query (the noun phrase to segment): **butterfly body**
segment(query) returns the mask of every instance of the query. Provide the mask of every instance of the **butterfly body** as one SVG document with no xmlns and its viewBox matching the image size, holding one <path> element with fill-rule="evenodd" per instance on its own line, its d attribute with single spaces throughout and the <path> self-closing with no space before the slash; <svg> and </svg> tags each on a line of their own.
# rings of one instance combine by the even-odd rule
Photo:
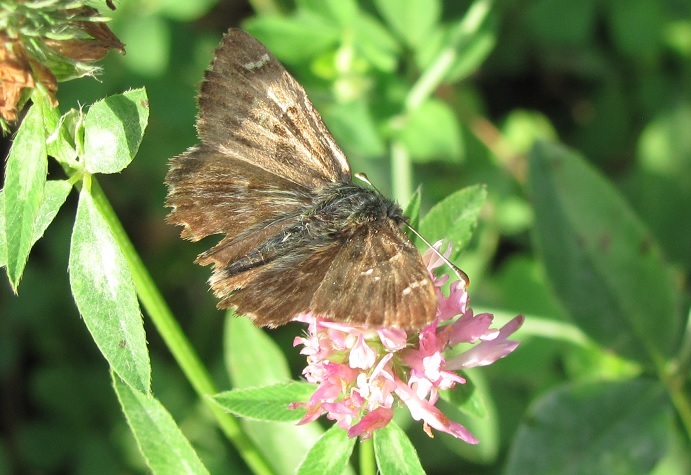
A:
<svg viewBox="0 0 691 475">
<path fill-rule="evenodd" d="M 172 159 L 166 182 L 169 188 L 167 204 L 173 208 L 168 221 L 185 226 L 182 236 L 196 241 L 214 233 L 224 235 L 220 242 L 197 258 L 197 263 L 214 266 L 210 283 L 221 308 L 234 307 L 260 325 L 279 326 L 308 311 L 335 321 L 417 329 L 434 318 L 436 310 L 436 290 L 417 250 L 400 228 L 407 221 L 399 206 L 376 191 L 353 184 L 348 162 L 299 84 L 287 72 L 261 43 L 240 30 L 230 30 L 216 51 L 216 57 L 202 84 L 197 125 L 201 144 Z"/>
</svg>

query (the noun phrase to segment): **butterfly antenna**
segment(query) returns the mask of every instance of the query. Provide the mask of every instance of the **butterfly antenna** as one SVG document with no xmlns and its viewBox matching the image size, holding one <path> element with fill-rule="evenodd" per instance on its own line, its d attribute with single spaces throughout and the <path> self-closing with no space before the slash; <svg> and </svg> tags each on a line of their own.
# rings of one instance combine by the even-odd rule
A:
<svg viewBox="0 0 691 475">
<path fill-rule="evenodd" d="M 466 287 L 470 285 L 470 278 L 464 271 L 454 264 L 437 249 L 414 228 L 406 221 L 404 223 L 408 229 L 420 239 L 455 273 L 458 278 L 464 282 Z M 381 193 L 371 182 L 364 173 L 356 173 L 354 176 L 370 186 L 380 194 Z"/>
<path fill-rule="evenodd" d="M 451 268 L 458 278 L 464 282 L 466 287 L 470 285 L 470 279 L 468 275 L 461 269 L 453 263 L 444 255 L 437 249 L 414 228 L 409 224 L 406 221 L 405 224 L 409 230 L 425 243 L 445 264 Z"/>
<path fill-rule="evenodd" d="M 362 181 L 371 187 L 380 194 L 382 193 L 372 184 L 372 183 L 368 178 L 365 173 L 359 172 L 354 175 L 354 177 Z"/>
</svg>

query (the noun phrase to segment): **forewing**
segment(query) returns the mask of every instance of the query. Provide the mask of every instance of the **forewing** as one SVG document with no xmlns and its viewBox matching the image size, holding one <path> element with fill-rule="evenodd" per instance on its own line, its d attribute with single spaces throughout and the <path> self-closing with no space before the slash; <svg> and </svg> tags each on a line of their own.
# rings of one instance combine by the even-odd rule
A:
<svg viewBox="0 0 691 475">
<path fill-rule="evenodd" d="M 417 329 L 432 321 L 436 314 L 436 292 L 430 275 L 424 264 L 418 251 L 392 219 L 386 219 L 362 228 L 340 247 L 312 298 L 309 309 L 315 314 L 339 321 L 383 327 L 396 327 L 408 329 Z"/>
<path fill-rule="evenodd" d="M 200 112 L 197 126 L 202 142 L 233 158 L 246 161 L 293 182 L 312 189 L 320 187 L 329 182 L 347 182 L 351 180 L 350 169 L 345 157 L 302 88 L 271 53 L 257 40 L 241 30 L 231 29 L 224 37 L 216 51 L 214 60 L 202 84 L 199 102 Z"/>
<path fill-rule="evenodd" d="M 310 203 L 310 191 L 292 182 L 245 161 L 230 157 L 217 150 L 202 144 L 172 159 L 167 177 L 168 193 L 166 205 L 173 208 L 168 217 L 169 222 L 185 226 L 182 236 L 195 241 L 212 234 L 226 233 L 226 242 L 262 223 L 271 222 L 301 210 Z"/>
</svg>

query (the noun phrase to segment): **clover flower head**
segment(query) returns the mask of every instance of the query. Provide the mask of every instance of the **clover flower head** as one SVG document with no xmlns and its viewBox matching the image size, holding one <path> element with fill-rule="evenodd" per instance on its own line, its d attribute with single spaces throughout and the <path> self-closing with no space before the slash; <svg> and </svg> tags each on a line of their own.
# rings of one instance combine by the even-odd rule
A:
<svg viewBox="0 0 691 475">
<path fill-rule="evenodd" d="M 307 403 L 292 403 L 291 408 L 306 407 L 306 413 L 299 423 L 311 422 L 323 415 L 334 421 L 352 437 L 369 438 L 375 430 L 385 426 L 392 420 L 395 405 L 405 404 L 414 420 L 422 420 L 425 432 L 432 437 L 432 429 L 448 433 L 468 443 L 474 444 L 479 442 L 464 426 L 448 419 L 436 405 L 440 391 L 447 390 L 467 381 L 456 371 L 478 366 L 487 365 L 509 354 L 519 345 L 507 338 L 523 324 L 523 316 L 517 316 L 500 329 L 490 328 L 494 315 L 487 313 L 475 314 L 469 306 L 465 283 L 461 280 L 452 283 L 447 296 L 443 294 L 441 288 L 450 278 L 446 275 L 436 278 L 432 272 L 443 264 L 443 260 L 430 249 L 423 256 L 423 260 L 433 278 L 437 289 L 438 303 L 436 319 L 416 333 L 396 328 L 373 328 L 366 325 L 353 325 L 329 321 L 312 314 L 302 314 L 295 319 L 308 324 L 307 335 L 294 339 L 294 346 L 302 345 L 301 353 L 307 357 L 307 366 L 302 372 L 306 380 L 318 386 Z M 462 343 L 470 347 L 447 360 L 444 351 Z M 437 250 L 441 247 L 441 241 L 434 245 Z"/>
</svg>

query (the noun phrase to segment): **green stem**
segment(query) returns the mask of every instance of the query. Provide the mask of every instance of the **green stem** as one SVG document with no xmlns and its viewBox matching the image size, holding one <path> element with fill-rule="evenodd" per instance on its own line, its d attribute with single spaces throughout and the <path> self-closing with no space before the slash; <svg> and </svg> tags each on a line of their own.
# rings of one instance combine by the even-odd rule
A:
<svg viewBox="0 0 691 475">
<path fill-rule="evenodd" d="M 691 403 L 688 392 L 685 391 L 684 378 L 663 378 L 663 381 L 666 385 L 672 401 L 683 424 L 687 434 L 687 437 L 691 438 Z"/>
<path fill-rule="evenodd" d="M 431 96 L 447 75 L 463 45 L 473 37 L 486 19 L 492 7 L 493 0 L 476 0 L 470 7 L 458 26 L 451 33 L 447 44 L 432 63 L 422 74 L 411 88 L 406 98 L 402 114 L 394 122 L 401 128 L 410 115 L 416 110 Z M 394 199 L 404 206 L 408 203 L 413 191 L 412 178 L 412 163 L 409 152 L 399 140 L 393 140 L 391 146 L 392 187 Z"/>
<path fill-rule="evenodd" d="M 681 342 L 680 349 L 676 358 L 674 372 L 680 376 L 688 374 L 691 367 L 691 308 L 688 315 L 687 314 L 686 328 Z"/>
<path fill-rule="evenodd" d="M 411 89 L 406 99 L 405 106 L 406 113 L 417 109 L 437 88 L 447 74 L 463 45 L 468 42 L 482 25 L 491 9 L 493 0 L 476 0 L 470 7 L 462 20 L 451 34 L 448 43 L 438 55 L 431 65 L 420 77 Z"/>
<path fill-rule="evenodd" d="M 392 192 L 394 200 L 404 207 L 408 204 L 412 195 L 413 183 L 413 170 L 409 152 L 400 141 L 394 140 L 391 144 L 391 164 Z"/>
<path fill-rule="evenodd" d="M 686 380 L 691 364 L 691 310 L 687 317 L 686 328 L 677 357 L 667 369 L 660 372 L 662 381 L 666 385 L 672 401 L 687 432 L 687 436 L 691 439 L 691 404 L 690 395 L 685 390 Z"/>
<path fill-rule="evenodd" d="M 374 453 L 373 439 L 370 438 L 365 440 L 360 440 L 359 453 L 359 461 L 360 475 L 376 475 L 377 471 Z"/>
<path fill-rule="evenodd" d="M 178 364 L 196 392 L 213 414 L 221 430 L 234 445 L 242 457 L 255 474 L 269 475 L 274 473 L 264 458 L 244 432 L 237 419 L 214 404 L 207 396 L 218 393 L 212 379 L 184 334 L 157 288 L 121 224 L 103 191 L 94 177 L 91 178 L 91 193 L 100 212 L 108 223 L 115 238 L 129 265 L 137 292 L 144 308 L 150 317 Z"/>
</svg>

